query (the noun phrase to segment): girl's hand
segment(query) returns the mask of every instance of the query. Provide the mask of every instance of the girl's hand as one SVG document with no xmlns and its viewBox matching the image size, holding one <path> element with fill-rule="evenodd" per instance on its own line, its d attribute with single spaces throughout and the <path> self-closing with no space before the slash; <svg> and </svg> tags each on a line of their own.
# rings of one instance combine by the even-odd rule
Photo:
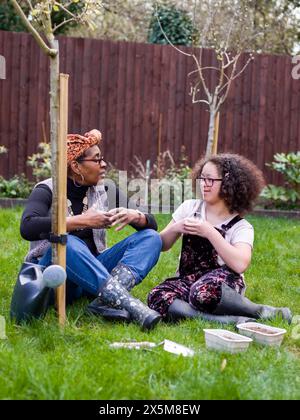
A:
<svg viewBox="0 0 300 420">
<path fill-rule="evenodd" d="M 174 222 L 171 228 L 172 232 L 178 234 L 183 234 L 188 233 L 185 230 L 185 221 L 188 219 L 183 219 L 176 222 Z"/>
<path fill-rule="evenodd" d="M 205 221 L 200 221 L 194 218 L 186 218 L 188 219 L 184 219 L 184 233 L 193 235 L 197 235 L 203 237 L 208 238 L 210 234 L 214 229 L 214 228 L 209 222 Z"/>
</svg>

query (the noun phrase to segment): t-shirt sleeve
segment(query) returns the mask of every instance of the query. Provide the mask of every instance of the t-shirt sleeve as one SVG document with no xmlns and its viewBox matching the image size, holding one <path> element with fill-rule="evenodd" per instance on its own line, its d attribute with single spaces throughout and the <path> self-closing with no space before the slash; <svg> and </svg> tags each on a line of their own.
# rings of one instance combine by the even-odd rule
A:
<svg viewBox="0 0 300 420">
<path fill-rule="evenodd" d="M 185 218 L 190 217 L 194 214 L 193 213 L 195 206 L 195 200 L 186 200 L 185 202 L 180 205 L 172 215 L 173 220 L 176 222 Z"/>
<path fill-rule="evenodd" d="M 231 240 L 230 241 L 232 245 L 239 243 L 246 243 L 250 245 L 253 249 L 254 235 L 254 230 L 253 228 L 250 224 L 246 222 L 245 224 L 237 225 L 232 234 Z"/>
</svg>

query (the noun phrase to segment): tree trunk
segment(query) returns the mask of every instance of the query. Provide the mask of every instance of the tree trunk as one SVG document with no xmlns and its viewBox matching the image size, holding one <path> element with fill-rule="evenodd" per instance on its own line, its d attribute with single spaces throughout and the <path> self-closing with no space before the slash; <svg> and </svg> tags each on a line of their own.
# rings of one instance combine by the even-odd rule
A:
<svg viewBox="0 0 300 420">
<path fill-rule="evenodd" d="M 52 201 L 52 232 L 57 235 L 58 229 L 58 185 L 57 172 L 58 150 L 58 139 L 59 117 L 59 48 L 58 41 L 54 41 L 58 52 L 55 57 L 50 57 L 50 129 L 51 151 L 52 178 L 53 182 Z M 52 263 L 57 265 L 57 244 L 54 244 L 52 248 Z"/>
<path fill-rule="evenodd" d="M 208 133 L 208 137 L 206 151 L 206 157 L 212 154 L 212 150 L 214 138 L 215 122 L 216 112 L 214 107 L 211 107 L 210 109 L 209 128 Z"/>
</svg>

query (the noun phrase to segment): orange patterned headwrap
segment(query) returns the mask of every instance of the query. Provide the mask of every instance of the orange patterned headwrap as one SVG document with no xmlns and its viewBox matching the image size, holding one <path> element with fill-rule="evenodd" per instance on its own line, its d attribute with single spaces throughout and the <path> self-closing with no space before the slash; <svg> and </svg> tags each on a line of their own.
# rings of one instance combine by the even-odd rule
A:
<svg viewBox="0 0 300 420">
<path fill-rule="evenodd" d="M 86 150 L 95 145 L 99 144 L 102 138 L 101 131 L 94 129 L 84 134 L 84 136 L 77 134 L 67 134 L 67 160 L 68 166 L 71 161 L 78 159 Z"/>
</svg>

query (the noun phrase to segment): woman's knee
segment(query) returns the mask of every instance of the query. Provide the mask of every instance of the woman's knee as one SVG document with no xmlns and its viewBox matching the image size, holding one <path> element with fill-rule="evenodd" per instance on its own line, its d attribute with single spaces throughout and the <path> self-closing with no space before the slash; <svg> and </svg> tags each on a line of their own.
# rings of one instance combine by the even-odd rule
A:
<svg viewBox="0 0 300 420">
<path fill-rule="evenodd" d="M 162 241 L 159 233 L 156 231 L 152 229 L 145 229 L 143 230 L 138 232 L 138 235 L 145 241 L 150 244 L 152 249 L 157 249 L 160 253 L 162 246 Z"/>
<path fill-rule="evenodd" d="M 78 249 L 78 246 L 83 245 L 85 245 L 85 243 L 79 238 L 73 235 L 71 235 L 69 234 L 67 238 L 67 249 L 74 250 L 74 249 Z"/>
</svg>

